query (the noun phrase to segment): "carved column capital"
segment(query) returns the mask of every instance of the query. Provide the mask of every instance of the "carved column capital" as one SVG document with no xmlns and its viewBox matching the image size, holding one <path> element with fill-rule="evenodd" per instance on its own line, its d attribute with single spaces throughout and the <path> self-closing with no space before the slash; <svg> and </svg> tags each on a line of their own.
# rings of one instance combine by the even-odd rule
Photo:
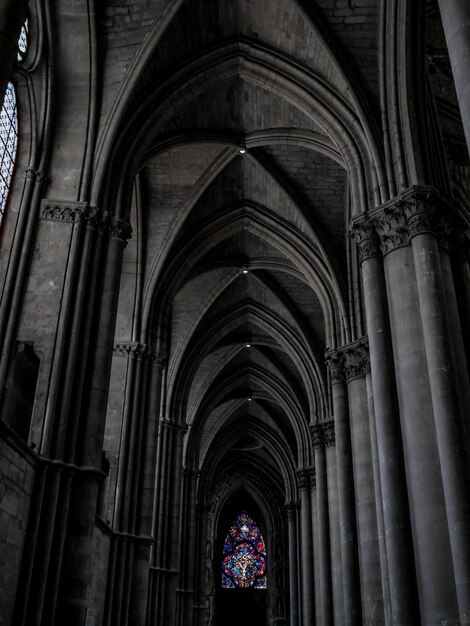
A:
<svg viewBox="0 0 470 626">
<path fill-rule="evenodd" d="M 179 434 L 185 435 L 188 429 L 188 424 L 184 423 L 176 422 L 168 418 L 160 418 L 160 430 L 172 430 Z"/>
<path fill-rule="evenodd" d="M 335 424 L 333 418 L 324 422 L 323 425 L 324 444 L 325 448 L 334 447 L 336 442 L 335 437 Z"/>
<path fill-rule="evenodd" d="M 301 468 L 297 470 L 297 479 L 299 487 L 301 490 L 305 489 L 309 489 L 315 486 L 315 467 L 304 467 L 306 468 Z"/>
<path fill-rule="evenodd" d="M 313 447 L 316 449 L 324 447 L 324 429 L 322 424 L 318 422 L 310 426 L 310 430 L 312 438 Z"/>
<path fill-rule="evenodd" d="M 344 360 L 343 356 L 340 352 L 332 350 L 326 353 L 325 360 L 330 376 L 331 383 L 334 384 L 343 383 L 345 379 L 344 376 Z"/>
<path fill-rule="evenodd" d="M 368 343 L 366 339 L 362 339 L 343 348 L 344 354 L 345 370 L 345 374 L 347 382 L 366 375 L 367 372 L 370 371 L 370 361 L 369 356 Z"/>
<path fill-rule="evenodd" d="M 126 243 L 131 236 L 132 232 L 131 226 L 129 222 L 120 218 L 115 217 L 111 217 L 108 222 L 107 231 L 109 239 L 116 239 Z"/>
<path fill-rule="evenodd" d="M 369 259 L 374 258 L 381 257 L 380 241 L 373 224 L 369 219 L 363 217 L 352 224 L 350 231 L 351 236 L 357 243 L 359 251 L 359 258 L 360 264 Z"/>
</svg>

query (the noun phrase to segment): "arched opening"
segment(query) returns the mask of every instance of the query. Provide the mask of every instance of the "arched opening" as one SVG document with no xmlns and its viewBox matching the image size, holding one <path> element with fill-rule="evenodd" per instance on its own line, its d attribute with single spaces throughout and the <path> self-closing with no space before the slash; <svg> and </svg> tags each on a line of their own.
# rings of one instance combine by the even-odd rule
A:
<svg viewBox="0 0 470 626">
<path fill-rule="evenodd" d="M 269 586 L 267 581 L 273 574 L 269 556 L 269 544 L 274 538 L 267 539 L 267 529 L 265 517 L 249 493 L 243 487 L 228 499 L 219 516 L 215 555 L 215 625 L 220 626 L 237 626 L 241 624 L 252 626 L 264 626 L 268 624 L 267 611 L 269 600 Z"/>
</svg>

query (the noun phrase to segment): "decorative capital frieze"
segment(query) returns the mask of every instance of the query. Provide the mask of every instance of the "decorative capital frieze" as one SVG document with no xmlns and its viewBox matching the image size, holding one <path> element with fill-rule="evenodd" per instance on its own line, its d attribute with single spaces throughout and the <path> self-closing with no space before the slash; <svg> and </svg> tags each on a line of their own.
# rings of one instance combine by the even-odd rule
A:
<svg viewBox="0 0 470 626">
<path fill-rule="evenodd" d="M 315 486 L 315 467 L 306 467 L 304 468 L 300 468 L 297 472 L 297 478 L 298 484 L 300 489 L 309 489 Z"/>
<path fill-rule="evenodd" d="M 108 237 L 111 239 L 116 239 L 126 243 L 132 234 L 132 230 L 131 226 L 129 222 L 116 217 L 111 217 L 109 220 L 107 229 Z"/>
<path fill-rule="evenodd" d="M 347 382 L 366 375 L 370 370 L 370 364 L 368 344 L 367 339 L 362 339 L 343 348 L 345 372 L 345 375 Z"/>
<path fill-rule="evenodd" d="M 344 360 L 343 356 L 340 352 L 332 350 L 326 353 L 325 357 L 325 361 L 329 372 L 330 378 L 332 384 L 336 384 L 344 382 Z"/>
<path fill-rule="evenodd" d="M 334 420 L 331 419 L 326 421 L 316 423 L 310 426 L 313 444 L 314 449 L 331 447 L 335 445 L 335 429 Z"/>
<path fill-rule="evenodd" d="M 116 356 L 129 358 L 133 358 L 146 359 L 149 355 L 149 350 L 145 344 L 141 344 L 138 342 L 121 342 L 114 344 L 113 353 Z"/>
<path fill-rule="evenodd" d="M 326 421 L 321 425 L 323 425 L 324 445 L 327 448 L 334 447 L 336 442 L 335 435 L 335 423 L 333 418 Z"/>
<path fill-rule="evenodd" d="M 371 221 L 367 219 L 361 218 L 361 220 L 353 223 L 350 230 L 351 236 L 357 243 L 359 251 L 359 260 L 361 264 L 368 259 L 381 257 L 381 251 L 379 238 L 375 229 Z"/>
<path fill-rule="evenodd" d="M 381 251 L 385 255 L 400 247 L 409 245 L 413 238 L 421 234 L 429 233 L 437 237 L 440 245 L 446 247 L 450 245 L 451 240 L 458 236 L 462 228 L 462 222 L 456 210 L 431 186 L 417 185 L 406 190 L 401 194 L 382 205 L 364 217 L 359 218 L 353 222 L 352 230 L 361 228 L 367 233 L 370 226 L 376 233 L 379 239 Z M 356 235 L 356 241 L 361 245 Z"/>
<path fill-rule="evenodd" d="M 41 201 L 40 214 L 41 219 L 54 221 L 78 223 L 86 221 L 89 215 L 90 211 L 88 204 L 85 202 L 65 202 L 49 200 L 45 200 Z"/>
<path fill-rule="evenodd" d="M 321 448 L 324 446 L 324 434 L 323 425 L 318 422 L 310 426 L 310 430 L 312 438 L 312 441 L 314 449 Z"/>
</svg>

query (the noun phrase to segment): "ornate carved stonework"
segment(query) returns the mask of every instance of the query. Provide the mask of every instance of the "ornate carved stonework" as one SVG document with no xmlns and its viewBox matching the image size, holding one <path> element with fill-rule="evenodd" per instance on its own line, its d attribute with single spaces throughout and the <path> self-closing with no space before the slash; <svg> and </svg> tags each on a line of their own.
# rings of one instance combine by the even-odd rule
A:
<svg viewBox="0 0 470 626">
<path fill-rule="evenodd" d="M 129 238 L 130 238 L 132 233 L 132 229 L 129 222 L 115 217 L 111 217 L 108 224 L 108 235 L 110 239 L 117 239 L 122 241 L 126 243 Z"/>
<path fill-rule="evenodd" d="M 369 356 L 368 343 L 366 339 L 361 339 L 361 340 L 343 348 L 345 368 L 345 375 L 348 382 L 357 378 L 365 376 L 368 371 L 370 371 L 370 361 Z"/>
<path fill-rule="evenodd" d="M 335 426 L 334 419 L 329 419 L 331 420 L 326 421 L 322 424 L 323 428 L 324 440 L 324 446 L 327 448 L 335 446 Z"/>
<path fill-rule="evenodd" d="M 465 227 L 456 210 L 443 199 L 433 187 L 425 186 L 413 186 L 398 197 L 391 200 L 373 211 L 368 215 L 354 220 L 351 229 L 351 234 L 358 244 L 361 256 L 361 262 L 376 255 L 372 252 L 368 252 L 368 247 L 373 239 L 371 231 L 375 231 L 379 238 L 381 251 L 385 255 L 399 247 L 409 245 L 413 238 L 424 233 L 430 233 L 437 237 L 441 246 L 448 247 L 453 239 L 460 236 Z"/>
<path fill-rule="evenodd" d="M 328 351 L 325 356 L 326 360 L 326 364 L 329 371 L 331 383 L 335 384 L 344 382 L 344 361 L 343 356 L 340 352 L 336 351 Z"/>
<path fill-rule="evenodd" d="M 119 342 L 114 345 L 113 351 L 113 355 L 116 356 L 128 358 L 135 358 L 144 359 L 158 366 L 163 367 L 166 365 L 166 356 L 162 353 L 157 352 L 151 348 L 144 344 L 140 344 L 139 342 Z"/>
<path fill-rule="evenodd" d="M 318 422 L 310 426 L 311 435 L 312 437 L 312 441 L 314 449 L 321 448 L 324 446 L 324 432 L 323 425 Z"/>
<path fill-rule="evenodd" d="M 368 220 L 364 220 L 360 222 L 353 223 L 351 230 L 351 235 L 358 245 L 359 253 L 359 260 L 361 264 L 366 260 L 372 258 L 376 258 L 381 256 L 380 241 L 372 223 Z"/>
<path fill-rule="evenodd" d="M 297 470 L 297 476 L 298 484 L 300 489 L 309 489 L 315 486 L 315 467 L 305 467 Z"/>
<path fill-rule="evenodd" d="M 57 201 L 44 200 L 41 202 L 40 213 L 40 217 L 45 220 L 48 220 L 64 222 L 71 222 L 75 223 L 79 222 L 83 222 L 87 220 L 90 213 L 90 208 L 86 202 L 77 202 L 73 203 Z"/>
</svg>

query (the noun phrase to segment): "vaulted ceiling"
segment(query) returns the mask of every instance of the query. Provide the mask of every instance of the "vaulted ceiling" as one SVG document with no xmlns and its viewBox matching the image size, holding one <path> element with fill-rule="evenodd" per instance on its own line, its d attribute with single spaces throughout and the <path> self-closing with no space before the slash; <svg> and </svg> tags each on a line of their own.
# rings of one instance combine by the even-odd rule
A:
<svg viewBox="0 0 470 626">
<path fill-rule="evenodd" d="M 379 112 L 378 9 L 375 0 L 357 2 L 284 0 L 198 0 L 128 3 L 113 1 L 103 11 L 100 36 L 107 49 L 101 119 L 121 118 L 121 135 L 114 150 L 133 182 L 131 219 L 134 235 L 127 249 L 116 340 L 139 340 L 156 346 L 167 358 L 165 415 L 190 425 L 185 462 L 196 468 L 212 462 L 214 474 L 232 458 L 260 458 L 275 473 L 288 474 L 292 466 L 311 463 L 308 424 L 331 416 L 324 351 L 360 337 L 364 332 L 356 252 L 347 235 L 351 216 L 365 208 L 353 205 L 352 197 L 373 203 L 384 199 L 382 152 L 377 139 Z M 106 145 L 106 125 L 97 145 Z"/>
</svg>

